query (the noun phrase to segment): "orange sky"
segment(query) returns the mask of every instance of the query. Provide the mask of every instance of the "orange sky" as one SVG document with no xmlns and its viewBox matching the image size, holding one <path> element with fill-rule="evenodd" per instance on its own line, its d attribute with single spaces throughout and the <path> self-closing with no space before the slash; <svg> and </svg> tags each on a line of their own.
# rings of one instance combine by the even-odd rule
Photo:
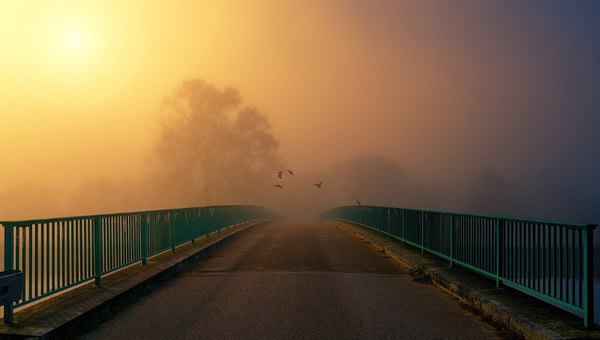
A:
<svg viewBox="0 0 600 340">
<path fill-rule="evenodd" d="M 424 177 L 450 181 L 470 176 L 479 166 L 491 166 L 514 173 L 536 173 L 535 166 L 572 163 L 591 158 L 593 151 L 581 151 L 598 120 L 589 116 L 599 107 L 593 93 L 579 90 L 599 85 L 597 68 L 585 68 L 594 51 L 589 43 L 597 40 L 598 27 L 590 27 L 586 9 L 561 9 L 560 2 L 545 6 L 543 2 L 495 4 L 473 2 L 351 1 L 56 1 L 4 1 L 0 5 L 0 187 L 28 181 L 71 190 L 83 180 L 105 175 L 112 178 L 134 177 L 145 170 L 144 157 L 155 137 L 156 121 L 162 99 L 183 80 L 199 77 L 222 88 L 230 85 L 239 89 L 246 105 L 256 106 L 271 119 L 285 161 L 297 171 L 324 171 L 336 162 L 369 151 L 397 160 L 405 168 Z"/>
</svg>

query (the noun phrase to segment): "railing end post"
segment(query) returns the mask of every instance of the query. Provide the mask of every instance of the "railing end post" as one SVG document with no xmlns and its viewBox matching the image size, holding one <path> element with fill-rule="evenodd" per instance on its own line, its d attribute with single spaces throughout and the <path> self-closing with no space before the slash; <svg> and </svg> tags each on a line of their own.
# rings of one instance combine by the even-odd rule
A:
<svg viewBox="0 0 600 340">
<path fill-rule="evenodd" d="M 13 306 L 13 302 L 11 302 L 9 303 L 4 305 L 4 317 L 3 321 L 5 325 L 6 324 L 10 325 L 14 324 Z"/>
<path fill-rule="evenodd" d="M 141 217 L 141 249 L 142 265 L 146 266 L 147 264 L 148 250 L 149 239 L 148 241 L 148 213 L 142 213 L 140 219 Z"/>
<path fill-rule="evenodd" d="M 103 247 L 102 238 L 102 223 L 101 218 L 97 217 L 93 219 L 94 237 L 94 262 L 95 286 L 101 286 L 102 266 L 102 245 Z"/>
<path fill-rule="evenodd" d="M 598 224 L 588 224 L 586 227 L 586 231 L 584 249 L 585 249 L 584 260 L 585 266 L 584 270 L 586 291 L 585 289 L 584 327 L 588 328 L 594 328 L 594 279 L 593 275 L 594 271 L 593 231 L 598 227 Z"/>
</svg>

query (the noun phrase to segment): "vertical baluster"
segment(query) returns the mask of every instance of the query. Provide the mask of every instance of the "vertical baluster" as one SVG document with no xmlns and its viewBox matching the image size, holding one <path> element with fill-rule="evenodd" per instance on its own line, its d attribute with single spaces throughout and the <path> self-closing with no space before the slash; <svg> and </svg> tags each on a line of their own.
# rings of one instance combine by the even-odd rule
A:
<svg viewBox="0 0 600 340">
<path fill-rule="evenodd" d="M 486 230 L 485 228 L 486 236 L 485 250 L 486 254 L 486 268 L 485 270 L 493 275 L 496 273 L 495 266 L 496 268 L 496 224 L 495 219 L 491 218 L 486 218 Z"/>
<path fill-rule="evenodd" d="M 421 253 L 424 253 L 424 236 L 425 218 L 424 213 L 422 210 L 420 215 L 421 219 L 421 230 L 420 228 L 421 234 L 421 238 L 420 242 L 421 246 Z"/>
<path fill-rule="evenodd" d="M 141 250 L 142 264 L 147 266 L 148 246 L 149 241 L 148 236 L 148 227 L 147 214 L 142 214 L 141 217 Z"/>
<path fill-rule="evenodd" d="M 524 223 L 522 226 L 523 237 L 522 248 L 522 265 L 521 284 L 527 287 L 527 282 L 529 274 L 528 262 L 529 260 L 529 223 Z"/>
<path fill-rule="evenodd" d="M 521 283 L 522 271 L 521 267 L 522 259 L 523 235 L 522 237 L 523 227 L 523 222 L 516 222 L 515 225 L 515 264 L 515 282 Z"/>
<path fill-rule="evenodd" d="M 63 271 L 63 281 L 62 286 L 63 288 L 68 285 L 69 281 L 69 278 L 68 278 L 70 266 L 69 265 L 69 249 L 70 251 L 69 242 L 69 237 L 68 226 L 66 221 L 62 221 L 64 230 L 63 239 L 64 243 L 63 254 L 64 252 L 64 257 L 63 262 L 64 260 Z"/>
<path fill-rule="evenodd" d="M 125 229 L 124 227 L 125 235 L 124 241 L 125 247 L 125 264 L 129 264 L 132 258 L 131 254 L 133 246 L 133 245 L 130 240 L 131 228 L 131 215 L 127 214 L 124 218 L 125 222 Z"/>
<path fill-rule="evenodd" d="M 28 253 L 28 282 L 27 286 L 29 291 L 28 298 L 24 300 L 31 299 L 35 296 L 34 293 L 34 288 L 37 288 L 37 283 L 33 274 L 34 272 L 34 265 L 33 258 L 34 254 L 33 249 L 33 230 L 37 224 L 32 224 L 27 231 L 28 242 L 27 242 L 29 250 Z"/>
<path fill-rule="evenodd" d="M 48 290 L 54 290 L 56 286 L 56 267 L 57 263 L 56 248 L 56 227 L 55 222 L 51 222 L 46 225 L 46 233 L 48 242 L 47 246 L 47 253 L 50 260 L 48 264 L 50 267 L 48 271 L 49 276 L 48 280 Z"/>
<path fill-rule="evenodd" d="M 497 253 L 496 248 L 496 224 L 495 219 L 488 218 L 487 221 L 486 226 L 487 242 L 485 246 L 487 254 L 487 260 L 486 271 L 489 273 L 496 273 L 496 257 Z"/>
<path fill-rule="evenodd" d="M 478 234 L 479 218 L 471 218 L 471 223 L 470 227 L 471 231 L 471 238 L 469 242 L 469 263 L 470 265 L 477 266 L 476 262 L 477 262 L 475 247 L 471 246 L 470 245 L 473 245 L 478 243 Z"/>
<path fill-rule="evenodd" d="M 586 226 L 583 236 L 583 251 L 584 271 L 583 275 L 584 285 L 583 293 L 584 325 L 587 328 L 592 328 L 594 325 L 594 317 L 595 313 L 594 306 L 594 285 L 593 272 L 594 268 L 593 249 L 593 231 L 599 226 L 595 224 L 591 224 Z"/>
<path fill-rule="evenodd" d="M 41 261 L 40 266 L 41 273 L 40 276 L 40 294 L 46 294 L 50 290 L 51 274 L 50 242 L 48 230 L 49 230 L 49 223 L 41 223 L 40 228 L 39 240 L 40 246 L 39 248 Z"/>
<path fill-rule="evenodd" d="M 105 266 L 105 271 L 107 272 L 111 270 L 115 267 L 116 263 L 117 251 L 116 246 L 117 242 L 116 221 L 116 217 L 113 216 L 109 217 L 108 226 L 110 230 L 110 234 L 109 249 L 110 249 L 108 266 Z"/>
<path fill-rule="evenodd" d="M 62 246 L 61 252 L 62 256 L 61 267 L 61 288 L 65 287 L 68 283 L 67 274 L 68 276 L 68 236 L 66 222 L 64 221 L 60 221 L 62 234 L 61 237 L 61 248 Z"/>
<path fill-rule="evenodd" d="M 103 254 L 102 247 L 102 220 L 97 217 L 93 219 L 94 239 L 94 248 L 95 270 L 94 268 L 95 283 L 97 286 L 101 286 L 102 263 L 103 258 L 102 257 L 102 252 Z"/>
<path fill-rule="evenodd" d="M 115 263 L 112 267 L 111 269 L 113 269 L 119 267 L 122 263 L 123 262 L 122 257 L 122 241 L 123 237 L 122 222 L 122 216 L 116 216 L 115 219 L 115 244 Z"/>
<path fill-rule="evenodd" d="M 24 227 L 20 225 L 17 229 L 17 240 L 18 238 L 17 246 L 16 269 L 20 270 L 24 273 L 23 277 L 26 278 L 27 276 L 27 271 L 25 267 L 26 261 L 25 257 L 25 253 L 26 249 L 25 250 Z M 23 288 L 24 296 L 26 291 Z"/>
<path fill-rule="evenodd" d="M 569 286 L 568 292 L 570 292 L 569 301 L 570 303 L 575 304 L 575 293 L 576 289 L 575 284 L 575 270 L 576 266 L 575 259 L 575 229 L 568 229 L 569 233 L 569 269 L 568 288 Z"/>
<path fill-rule="evenodd" d="M 43 254 L 44 253 L 40 254 L 41 243 L 42 239 L 40 232 L 42 228 L 43 223 L 38 223 L 32 231 L 31 245 L 34 249 L 33 250 L 33 273 L 34 271 L 33 282 L 35 283 L 33 296 L 36 297 L 42 294 L 43 280 L 44 276 L 43 273 L 44 265 L 43 267 L 44 259 Z"/>
<path fill-rule="evenodd" d="M 454 242 L 454 232 L 455 234 L 454 227 L 454 223 L 455 215 L 450 213 L 449 218 L 449 250 L 450 262 L 450 266 L 453 267 L 455 266 L 454 259 L 455 261 Z"/>
<path fill-rule="evenodd" d="M 535 291 L 540 291 L 539 278 L 540 280 L 540 265 L 539 260 L 540 262 L 539 249 L 539 237 L 540 233 L 539 228 L 540 226 L 538 222 L 533 225 L 534 230 L 533 231 L 533 248 L 532 250 L 534 258 L 533 259 L 533 276 L 532 289 L 537 290 Z"/>
<path fill-rule="evenodd" d="M 89 241 L 88 234 L 88 219 L 81 219 L 81 231 L 82 245 L 81 262 L 82 280 L 86 280 L 90 277 L 88 271 L 89 266 L 88 265 L 88 256 L 89 252 L 88 239 Z"/>
<path fill-rule="evenodd" d="M 548 294 L 548 286 L 547 282 L 549 275 L 547 244 L 548 244 L 547 237 L 548 239 L 548 225 L 543 225 L 542 230 L 541 247 L 542 267 L 542 272 L 541 276 L 543 281 L 541 288 L 544 294 Z"/>
<path fill-rule="evenodd" d="M 14 269 L 14 260 L 15 240 L 14 236 L 15 232 L 14 229 L 16 228 L 12 225 L 4 225 L 5 238 L 5 242 L 4 269 L 6 271 Z M 13 307 L 14 303 L 4 304 L 4 323 L 9 324 L 13 324 Z"/>
<path fill-rule="evenodd" d="M 558 299 L 562 300 L 563 284 L 563 263 L 564 259 L 563 246 L 564 238 L 563 234 L 564 228 L 561 226 L 557 228 L 557 253 L 556 251 L 557 257 L 556 269 L 557 273 L 557 288 L 556 286 L 557 291 L 556 295 Z"/>
<path fill-rule="evenodd" d="M 130 255 L 131 249 L 131 245 L 129 241 L 130 228 L 129 223 L 130 223 L 129 216 L 130 215 L 126 215 L 124 216 L 123 217 L 123 223 L 124 225 L 123 230 L 124 234 L 123 241 L 123 250 L 124 254 L 123 263 L 120 265 L 124 265 L 128 264 L 131 257 Z"/>
<path fill-rule="evenodd" d="M 114 253 L 114 217 L 108 217 L 103 218 L 103 231 L 107 234 L 103 236 L 104 240 L 103 241 L 107 242 L 104 244 L 105 252 L 105 257 L 106 261 L 104 261 L 103 266 L 103 273 L 109 271 L 113 266 L 114 256 L 113 251 Z"/>
<path fill-rule="evenodd" d="M 93 242 L 92 233 L 93 229 L 92 220 L 86 218 L 85 222 L 86 242 L 86 278 L 93 277 L 93 269 L 92 271 L 93 265 Z"/>
<path fill-rule="evenodd" d="M 59 271 L 60 272 L 61 280 L 59 286 L 60 287 L 64 287 L 66 282 L 66 269 L 65 271 L 66 266 L 65 262 L 66 256 L 66 249 L 65 245 L 66 239 L 66 235 L 65 226 L 63 221 L 60 221 L 59 223 L 61 234 L 61 240 L 60 238 L 61 246 L 61 263 Z"/>
<path fill-rule="evenodd" d="M 66 221 L 67 225 L 68 235 L 67 243 L 68 245 L 67 247 L 69 256 L 68 259 L 68 286 L 72 285 L 74 282 L 74 277 L 75 269 L 74 258 L 75 256 L 74 251 L 75 247 L 74 240 L 74 220 L 70 220 Z"/>
<path fill-rule="evenodd" d="M 44 230 L 47 229 L 47 223 L 41 223 L 39 230 L 38 239 L 39 247 L 36 247 L 36 251 L 39 251 L 40 254 L 36 253 L 36 259 L 40 257 L 39 270 L 39 278 L 35 279 L 40 282 L 40 295 L 45 294 L 48 289 L 48 285 L 44 286 L 47 282 L 50 275 L 48 264 L 50 260 L 48 256 L 44 256 L 46 245 L 47 239 L 45 236 Z M 46 269 L 46 271 L 43 270 Z"/>
<path fill-rule="evenodd" d="M 585 294 L 585 263 L 584 265 L 585 259 L 585 254 L 586 248 L 583 243 L 584 242 L 586 230 L 579 230 L 578 235 L 578 242 L 577 246 L 579 250 L 578 259 L 578 268 L 579 274 L 577 275 L 579 282 L 579 295 L 578 306 L 582 308 L 584 304 L 583 301 Z"/>
<path fill-rule="evenodd" d="M 81 223 L 81 219 L 75 219 L 75 243 L 76 247 L 75 254 L 75 269 L 76 267 L 75 274 L 75 282 L 81 281 L 82 277 L 82 270 L 81 266 L 82 264 L 81 260 L 82 256 L 82 251 Z"/>
<path fill-rule="evenodd" d="M 81 280 L 87 280 L 89 277 L 87 271 L 88 266 L 87 265 L 87 260 L 88 248 L 87 244 L 88 240 L 87 235 L 87 219 L 80 219 L 80 235 L 81 241 L 80 262 Z"/>
<path fill-rule="evenodd" d="M 500 221 L 499 219 L 495 219 L 495 262 L 496 284 L 497 287 L 502 287 L 502 283 L 501 279 L 503 275 L 504 251 L 504 221 Z"/>
<path fill-rule="evenodd" d="M 478 234 L 479 218 L 471 218 L 471 223 L 470 227 L 471 231 L 471 237 L 469 242 L 469 264 L 475 266 L 476 268 L 477 264 L 477 256 L 476 252 L 475 247 L 471 246 L 470 245 L 478 244 Z"/>
<path fill-rule="evenodd" d="M 558 245 L 558 227 L 553 225 L 552 230 L 552 247 L 551 249 L 552 253 L 551 258 L 552 256 L 552 263 L 551 268 L 552 272 L 551 274 L 552 282 L 551 280 L 552 285 L 551 290 L 553 297 L 558 298 L 558 279 L 559 271 L 558 269 L 559 265 L 558 260 L 559 262 Z"/>
</svg>

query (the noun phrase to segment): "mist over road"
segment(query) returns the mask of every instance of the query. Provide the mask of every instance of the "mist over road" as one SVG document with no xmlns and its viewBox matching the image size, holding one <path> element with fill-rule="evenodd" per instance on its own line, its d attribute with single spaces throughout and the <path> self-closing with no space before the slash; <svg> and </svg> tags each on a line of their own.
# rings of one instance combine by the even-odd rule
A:
<svg viewBox="0 0 600 340">
<path fill-rule="evenodd" d="M 152 339 L 398 339 L 494 339 L 493 329 L 462 310 L 456 301 L 435 286 L 416 283 L 406 274 L 408 269 L 357 237 L 329 224 L 319 223 L 282 222 L 257 226 L 208 258 L 161 285 L 152 293 L 124 311 L 114 319 L 85 335 L 83 339 L 135 338 Z"/>
</svg>

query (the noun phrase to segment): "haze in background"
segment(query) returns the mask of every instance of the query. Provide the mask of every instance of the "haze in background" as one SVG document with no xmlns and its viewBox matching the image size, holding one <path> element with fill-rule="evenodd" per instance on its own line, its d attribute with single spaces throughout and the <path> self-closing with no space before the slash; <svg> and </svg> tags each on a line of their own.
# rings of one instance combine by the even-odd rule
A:
<svg viewBox="0 0 600 340">
<path fill-rule="evenodd" d="M 239 90 L 245 106 L 254 106 L 269 119 L 285 166 L 296 173 L 279 179 L 273 173 L 273 184 L 282 184 L 258 203 L 294 219 L 311 219 L 320 211 L 339 205 L 386 205 L 576 221 L 597 222 L 600 215 L 600 144 L 597 137 L 600 130 L 600 3 L 593 1 L 505 1 L 499 2 L 462 1 L 175 1 L 152 3 L 145 1 L 10 1 L 0 3 L 0 220 L 19 219 L 174 207 L 173 199 L 155 194 L 149 158 L 160 131 L 161 103 L 184 80 L 201 78 L 221 89 L 231 86 Z M 243 196 L 231 202 L 216 203 L 248 203 Z M 321 189 L 312 185 L 323 180 Z"/>
</svg>

